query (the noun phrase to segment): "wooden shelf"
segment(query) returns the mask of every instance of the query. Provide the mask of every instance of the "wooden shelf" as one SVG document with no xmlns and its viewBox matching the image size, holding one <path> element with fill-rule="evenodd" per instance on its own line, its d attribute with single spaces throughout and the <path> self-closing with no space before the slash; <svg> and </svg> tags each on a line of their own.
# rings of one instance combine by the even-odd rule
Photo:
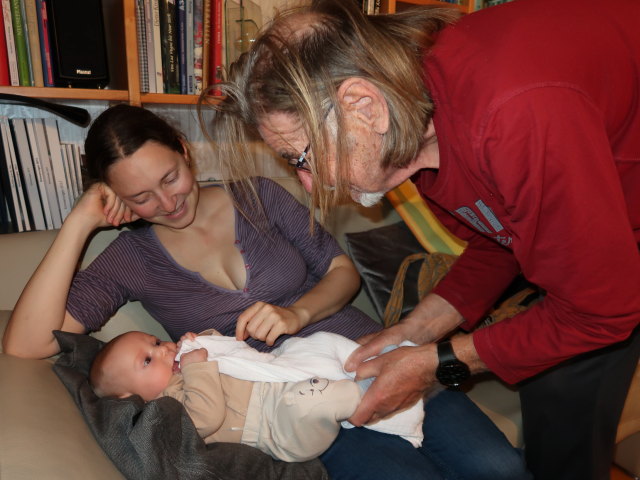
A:
<svg viewBox="0 0 640 480">
<path fill-rule="evenodd" d="M 154 93 L 142 93 L 140 96 L 141 104 L 196 104 L 200 96 L 196 95 L 166 94 Z"/>
<path fill-rule="evenodd" d="M 437 0 L 382 0 L 381 7 L 381 11 L 384 13 L 394 13 L 404 6 L 415 5 L 432 5 L 452 8 L 456 8 L 465 13 L 471 13 L 473 9 L 474 0 L 465 0 L 465 3 L 461 5 Z"/>
<path fill-rule="evenodd" d="M 129 92 L 125 90 L 93 89 L 67 88 L 43 87 L 22 87 L 0 86 L 0 93 L 12 94 L 47 99 L 66 99 L 114 101 L 129 101 Z"/>
</svg>

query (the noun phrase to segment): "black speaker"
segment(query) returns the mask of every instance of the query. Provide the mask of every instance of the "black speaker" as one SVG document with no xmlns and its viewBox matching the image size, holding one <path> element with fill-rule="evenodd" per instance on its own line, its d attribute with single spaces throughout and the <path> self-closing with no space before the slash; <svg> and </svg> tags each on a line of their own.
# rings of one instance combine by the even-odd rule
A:
<svg viewBox="0 0 640 480">
<path fill-rule="evenodd" d="M 47 0 L 47 12 L 53 65 L 54 83 L 57 87 L 104 88 L 109 80 L 102 4 L 101 0 Z"/>
</svg>

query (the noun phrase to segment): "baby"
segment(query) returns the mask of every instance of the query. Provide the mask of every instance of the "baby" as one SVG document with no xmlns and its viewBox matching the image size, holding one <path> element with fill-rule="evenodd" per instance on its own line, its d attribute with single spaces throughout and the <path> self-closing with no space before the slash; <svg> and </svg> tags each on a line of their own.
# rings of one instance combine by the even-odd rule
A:
<svg viewBox="0 0 640 480">
<path fill-rule="evenodd" d="M 355 411 L 362 394 L 361 387 L 342 370 L 343 361 L 358 344 L 339 335 L 327 333 L 317 333 L 307 338 L 290 338 L 271 353 L 260 353 L 243 342 L 209 331 L 197 336 L 192 333 L 185 334 L 179 343 L 165 342 L 143 332 L 128 332 L 113 339 L 97 355 L 90 372 L 90 381 L 97 395 L 124 397 L 137 394 L 147 402 L 163 395 L 173 397 L 182 403 L 205 443 L 220 442 L 246 443 L 284 461 L 304 461 L 316 457 L 325 451 L 337 437 L 341 425 L 352 426 L 345 421 Z M 421 443 L 422 401 L 414 407 L 397 416 L 411 419 L 406 438 L 417 446 Z M 383 421 L 376 424 L 378 430 L 393 434 L 395 426 Z M 311 373 L 318 371 L 327 379 Z"/>
</svg>

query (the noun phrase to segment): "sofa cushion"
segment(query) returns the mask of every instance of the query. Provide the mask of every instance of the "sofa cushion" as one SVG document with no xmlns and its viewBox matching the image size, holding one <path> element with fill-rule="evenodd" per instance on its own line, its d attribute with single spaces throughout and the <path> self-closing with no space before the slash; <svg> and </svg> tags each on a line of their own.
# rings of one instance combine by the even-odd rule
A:
<svg viewBox="0 0 640 480">
<path fill-rule="evenodd" d="M 71 394 L 100 445 L 127 478 L 202 479 L 206 478 L 235 479 L 328 479 L 327 473 L 319 460 L 300 463 L 288 463 L 274 460 L 262 452 L 246 445 L 217 443 L 206 446 L 200 437 L 182 405 L 173 398 L 165 397 L 145 403 L 138 395 L 122 399 L 114 398 L 98 398 L 89 385 L 87 375 L 93 358 L 104 344 L 91 336 L 55 331 L 62 352 L 53 368 Z"/>
<path fill-rule="evenodd" d="M 384 311 L 391 294 L 392 287 L 398 270 L 402 262 L 408 255 L 426 252 L 403 221 L 362 232 L 346 233 L 345 238 L 348 253 L 356 266 L 363 280 L 363 287 L 370 299 L 379 317 L 383 318 Z M 401 317 L 409 313 L 418 302 L 417 289 L 406 288 Z M 407 284 L 416 284 L 420 265 L 416 264 L 408 269 L 405 279 Z"/>
</svg>

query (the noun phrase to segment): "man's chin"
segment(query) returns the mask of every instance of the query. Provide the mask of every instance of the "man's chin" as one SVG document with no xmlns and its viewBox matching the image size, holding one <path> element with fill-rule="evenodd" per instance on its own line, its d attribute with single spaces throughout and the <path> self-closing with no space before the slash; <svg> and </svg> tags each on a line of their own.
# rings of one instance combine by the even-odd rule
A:
<svg viewBox="0 0 640 480">
<path fill-rule="evenodd" d="M 356 202 L 365 207 L 371 207 L 379 203 L 386 194 L 383 192 L 352 192 L 352 199 Z"/>
<path fill-rule="evenodd" d="M 311 193 L 312 189 L 313 178 L 311 174 L 307 172 L 301 170 L 297 170 L 296 173 L 303 187 L 307 193 Z"/>
</svg>

